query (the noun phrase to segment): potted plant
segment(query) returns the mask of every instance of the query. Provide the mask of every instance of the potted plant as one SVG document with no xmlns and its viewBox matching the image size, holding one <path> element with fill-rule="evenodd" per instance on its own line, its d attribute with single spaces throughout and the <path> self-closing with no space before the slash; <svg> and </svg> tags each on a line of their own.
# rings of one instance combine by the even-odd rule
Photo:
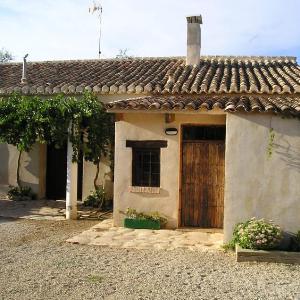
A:
<svg viewBox="0 0 300 300">
<path fill-rule="evenodd" d="M 162 216 L 157 212 L 152 212 L 147 214 L 143 212 L 137 212 L 135 209 L 131 208 L 127 208 L 127 209 L 124 214 L 126 215 L 125 219 L 124 220 L 124 227 L 128 228 L 141 229 L 157 229 L 155 230 L 162 228 L 167 222 L 167 218 Z"/>
</svg>

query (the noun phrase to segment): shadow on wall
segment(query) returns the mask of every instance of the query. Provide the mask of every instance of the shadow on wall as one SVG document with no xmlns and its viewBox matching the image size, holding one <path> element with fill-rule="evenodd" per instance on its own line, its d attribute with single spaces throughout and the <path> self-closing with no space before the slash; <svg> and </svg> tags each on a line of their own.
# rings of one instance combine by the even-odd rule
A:
<svg viewBox="0 0 300 300">
<path fill-rule="evenodd" d="M 5 185 L 9 183 L 8 173 L 9 171 L 9 154 L 8 145 L 6 144 L 0 144 L 0 184 L 5 184 Z"/>
<path fill-rule="evenodd" d="M 300 172 L 300 148 L 292 146 L 291 143 L 284 139 L 281 140 L 282 144 L 274 143 L 274 152 L 280 156 L 282 161 L 284 161 L 288 167 L 292 168 L 298 172 Z"/>
<path fill-rule="evenodd" d="M 38 147 L 35 146 L 29 153 L 23 153 L 22 156 L 23 158 L 21 162 L 21 171 L 20 175 L 21 185 L 23 186 L 27 186 L 31 187 L 34 192 L 37 193 L 39 192 L 39 186 L 38 182 L 39 174 L 39 160 Z"/>
<path fill-rule="evenodd" d="M 114 175 L 111 169 L 111 164 L 107 157 L 105 157 L 102 163 L 103 164 L 110 170 L 108 172 L 104 172 L 103 179 L 102 178 L 102 183 L 104 186 L 104 188 L 106 195 L 109 199 L 113 199 L 113 177 Z"/>
<path fill-rule="evenodd" d="M 248 120 L 257 124 L 257 125 L 265 127 L 269 129 L 273 128 L 275 134 L 274 141 L 271 147 L 274 153 L 280 156 L 280 159 L 289 167 L 299 172 L 300 172 L 300 122 L 298 119 L 286 118 L 280 116 L 268 115 L 259 115 L 254 119 L 252 115 L 241 114 L 240 117 Z"/>
<path fill-rule="evenodd" d="M 300 137 L 300 120 L 295 118 L 288 118 L 283 116 L 264 113 L 255 114 L 249 113 L 240 113 L 235 115 L 235 116 L 248 121 L 248 122 L 257 124 L 259 126 L 265 127 L 269 129 L 272 128 L 275 130 L 275 134 L 282 136 L 295 137 Z M 276 141 L 276 136 L 275 139 Z"/>
</svg>

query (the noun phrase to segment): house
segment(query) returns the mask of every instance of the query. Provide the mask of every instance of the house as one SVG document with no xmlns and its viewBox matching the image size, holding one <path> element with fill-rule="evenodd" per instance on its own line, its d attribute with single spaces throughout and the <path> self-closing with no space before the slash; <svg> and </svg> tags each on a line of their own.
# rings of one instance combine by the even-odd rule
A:
<svg viewBox="0 0 300 300">
<path fill-rule="evenodd" d="M 169 218 L 168 227 L 184 227 L 224 228 L 225 240 L 229 241 L 234 224 L 256 216 L 273 220 L 287 230 L 295 231 L 300 229 L 300 188 L 298 182 L 300 178 L 300 122 L 298 118 L 300 109 L 300 69 L 293 57 L 204 57 L 200 55 L 200 31 L 201 17 L 187 17 L 187 57 L 179 60 L 173 65 L 159 66 L 165 76 L 161 79 L 151 77 L 154 67 L 150 69 L 135 87 L 144 91 L 151 91 L 152 95 L 145 95 L 135 98 L 111 102 L 107 106 L 109 111 L 117 114 L 115 133 L 114 221 L 116 225 L 122 225 L 123 215 L 119 213 L 128 207 L 132 207 L 140 211 L 158 211 Z"/>
<path fill-rule="evenodd" d="M 201 16 L 187 17 L 187 57 L 117 59 L 28 63 L 27 70 L 28 80 L 20 83 L 22 64 L 9 63 L 0 66 L 0 94 L 5 95 L 15 91 L 46 96 L 61 92 L 74 95 L 80 94 L 85 90 L 94 91 L 107 106 L 107 110 L 116 115 L 115 134 L 114 201 L 114 224 L 122 227 L 123 214 L 119 213 L 129 207 L 145 212 L 158 211 L 168 217 L 169 228 L 186 227 L 223 228 L 226 241 L 230 239 L 233 227 L 236 223 L 255 216 L 272 219 L 286 230 L 296 231 L 300 229 L 300 185 L 300 122 L 298 118 L 300 110 L 300 68 L 294 57 L 251 57 L 201 56 Z M 51 181 L 55 176 L 48 171 L 51 166 L 51 147 L 37 145 L 25 159 L 23 181 L 32 185 L 42 198 L 51 187 Z M 0 145 L 2 163 L 0 167 L 0 182 L 13 182 L 15 148 L 8 145 Z M 83 162 L 80 176 L 83 196 L 92 189 L 93 165 Z M 108 161 L 102 161 L 100 182 L 111 189 Z M 54 172 L 65 169 L 66 154 L 62 154 Z"/>
</svg>

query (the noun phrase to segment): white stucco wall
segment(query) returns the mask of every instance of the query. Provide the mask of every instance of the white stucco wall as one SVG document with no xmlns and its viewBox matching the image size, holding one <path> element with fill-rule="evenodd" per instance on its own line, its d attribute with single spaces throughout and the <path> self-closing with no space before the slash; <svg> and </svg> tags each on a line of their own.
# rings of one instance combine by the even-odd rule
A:
<svg viewBox="0 0 300 300">
<path fill-rule="evenodd" d="M 114 224 L 117 226 L 123 226 L 123 215 L 118 211 L 124 211 L 129 207 L 145 212 L 158 211 L 166 216 L 169 221 L 167 227 L 178 227 L 179 207 L 180 153 L 180 128 L 182 124 L 194 123 L 195 124 L 225 124 L 225 114 L 204 114 L 200 113 L 191 115 L 183 114 L 176 114 L 174 122 L 166 124 L 164 114 L 126 113 L 122 121 L 116 122 L 115 151 L 114 206 Z M 161 172 L 160 181 L 161 189 L 159 194 L 141 193 L 130 192 L 132 165 L 132 149 L 126 147 L 126 140 L 167 140 L 168 143 L 167 148 L 161 148 Z M 179 133 L 175 136 L 167 136 L 164 129 L 168 127 L 176 127 Z"/>
<path fill-rule="evenodd" d="M 227 121 L 225 171 L 225 199 L 224 224 L 225 242 L 230 239 L 233 226 L 238 222 L 254 217 L 272 219 L 286 230 L 295 231 L 300 229 L 300 121 L 295 119 L 283 119 L 279 116 L 260 114 L 227 114 Z M 269 142 L 270 128 L 274 129 L 275 136 L 272 155 L 268 159 L 267 150 Z"/>
<path fill-rule="evenodd" d="M 99 174 L 97 182 L 98 185 L 102 185 L 104 187 L 106 194 L 106 198 L 108 199 L 112 199 L 113 197 L 113 189 L 112 174 L 108 157 L 103 157 L 101 160 L 99 168 Z M 83 169 L 83 182 L 82 199 L 84 200 L 94 189 L 94 183 L 93 185 L 95 175 L 96 173 L 96 167 L 93 163 L 85 161 L 84 160 Z"/>
<path fill-rule="evenodd" d="M 20 177 L 21 183 L 25 186 L 30 186 L 33 190 L 39 197 L 43 197 L 44 189 L 43 185 L 38 184 L 40 183 L 39 178 L 43 178 L 43 170 L 40 169 L 44 167 L 43 164 L 44 162 L 42 157 L 44 152 L 44 146 L 36 144 L 33 148 L 29 153 L 24 152 L 21 157 L 20 172 Z M 0 185 L 10 185 L 17 186 L 17 164 L 19 153 L 15 146 L 4 144 L 0 144 Z"/>
</svg>

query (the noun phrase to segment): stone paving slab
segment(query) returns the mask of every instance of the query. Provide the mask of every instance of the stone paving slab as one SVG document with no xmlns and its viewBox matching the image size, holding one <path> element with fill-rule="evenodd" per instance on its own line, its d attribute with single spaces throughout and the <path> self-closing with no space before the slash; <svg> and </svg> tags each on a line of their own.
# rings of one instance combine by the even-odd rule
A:
<svg viewBox="0 0 300 300">
<path fill-rule="evenodd" d="M 113 219 L 107 219 L 76 236 L 67 240 L 67 242 L 76 244 L 91 245 L 126 248 L 145 249 L 153 249 L 172 250 L 178 248 L 185 248 L 193 251 L 198 250 L 220 249 L 220 247 L 223 243 L 223 233 L 212 233 L 193 231 L 168 230 L 166 229 L 159 230 L 137 229 L 131 229 L 120 227 L 113 227 Z"/>
</svg>

